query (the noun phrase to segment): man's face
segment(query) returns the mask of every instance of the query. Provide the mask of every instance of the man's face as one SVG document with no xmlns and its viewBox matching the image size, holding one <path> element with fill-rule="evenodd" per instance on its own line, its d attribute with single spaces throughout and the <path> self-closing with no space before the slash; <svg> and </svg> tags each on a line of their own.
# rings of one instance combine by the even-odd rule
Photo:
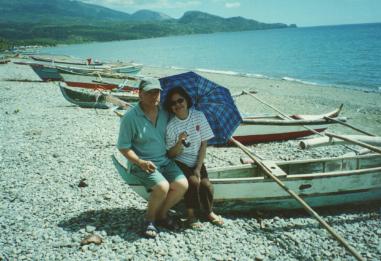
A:
<svg viewBox="0 0 381 261">
<path fill-rule="evenodd" d="M 140 100 L 144 105 L 151 106 L 157 106 L 160 102 L 160 90 L 156 89 L 155 89 L 153 90 L 152 90 L 144 92 L 140 92 L 139 97 L 140 95 Z"/>
</svg>

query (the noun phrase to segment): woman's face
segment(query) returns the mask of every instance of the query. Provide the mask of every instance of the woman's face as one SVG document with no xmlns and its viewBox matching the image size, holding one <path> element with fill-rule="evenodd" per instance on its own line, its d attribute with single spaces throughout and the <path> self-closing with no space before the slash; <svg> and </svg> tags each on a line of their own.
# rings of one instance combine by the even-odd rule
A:
<svg viewBox="0 0 381 261">
<path fill-rule="evenodd" d="M 186 99 L 177 93 L 176 93 L 172 95 L 170 99 L 170 103 L 172 112 L 177 116 L 182 116 L 187 115 L 188 111 L 188 107 Z"/>
</svg>

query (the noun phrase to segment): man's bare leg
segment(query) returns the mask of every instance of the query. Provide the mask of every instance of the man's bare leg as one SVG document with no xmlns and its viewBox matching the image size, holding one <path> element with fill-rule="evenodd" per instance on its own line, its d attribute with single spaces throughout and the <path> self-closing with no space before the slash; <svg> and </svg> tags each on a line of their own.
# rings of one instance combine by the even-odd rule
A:
<svg viewBox="0 0 381 261">
<path fill-rule="evenodd" d="M 153 187 L 152 190 L 148 203 L 147 211 L 145 217 L 147 221 L 155 221 L 156 217 L 157 217 L 161 207 L 164 203 L 166 200 L 169 193 L 170 185 L 167 181 L 163 181 Z"/>
<path fill-rule="evenodd" d="M 159 210 L 158 215 L 156 216 L 158 220 L 161 219 L 159 220 L 165 219 L 170 208 L 171 208 L 179 202 L 183 197 L 188 188 L 188 183 L 186 178 L 182 178 L 184 179 L 177 180 L 169 184 L 169 190 L 166 198 Z"/>
</svg>

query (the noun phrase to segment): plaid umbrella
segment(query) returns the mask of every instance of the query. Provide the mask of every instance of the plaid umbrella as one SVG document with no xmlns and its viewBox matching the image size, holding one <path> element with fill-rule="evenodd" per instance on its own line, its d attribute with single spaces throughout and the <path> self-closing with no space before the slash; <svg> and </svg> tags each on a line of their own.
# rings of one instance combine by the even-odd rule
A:
<svg viewBox="0 0 381 261">
<path fill-rule="evenodd" d="M 242 120 L 239 112 L 232 98 L 229 90 L 193 72 L 189 72 L 166 77 L 159 79 L 163 90 L 161 93 L 161 101 L 164 102 L 166 98 L 168 91 L 173 88 L 179 86 L 183 87 L 188 93 L 192 99 L 194 108 L 204 113 L 211 127 L 215 137 L 207 143 L 211 145 L 221 145 L 226 144 L 231 137 L 236 128 L 238 127 Z"/>
</svg>

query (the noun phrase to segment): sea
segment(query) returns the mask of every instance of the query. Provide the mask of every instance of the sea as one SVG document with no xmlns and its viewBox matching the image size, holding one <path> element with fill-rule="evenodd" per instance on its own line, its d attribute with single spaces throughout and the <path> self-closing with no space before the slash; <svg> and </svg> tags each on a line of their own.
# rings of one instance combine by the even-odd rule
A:
<svg viewBox="0 0 381 261">
<path fill-rule="evenodd" d="M 294 28 L 235 32 L 227 32 L 155 38 L 136 40 L 84 43 L 86 44 L 61 45 L 40 50 L 45 53 L 56 54 L 110 61 L 132 61 L 150 66 L 212 72 L 250 77 L 277 79 L 315 85 L 362 89 L 371 92 L 381 92 L 381 22 L 372 24 L 361 24 Z"/>
</svg>

